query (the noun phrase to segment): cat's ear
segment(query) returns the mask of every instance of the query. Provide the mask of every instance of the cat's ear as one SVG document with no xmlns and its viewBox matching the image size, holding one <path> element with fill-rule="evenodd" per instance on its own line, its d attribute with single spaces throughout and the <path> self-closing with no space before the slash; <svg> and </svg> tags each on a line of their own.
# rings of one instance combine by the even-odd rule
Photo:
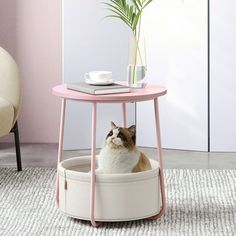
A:
<svg viewBox="0 0 236 236">
<path fill-rule="evenodd" d="M 111 127 L 112 129 L 116 129 L 117 127 L 113 121 L 111 121 Z"/>
<path fill-rule="evenodd" d="M 129 127 L 128 130 L 132 137 L 135 136 L 136 132 L 136 127 L 137 126 L 133 125 Z"/>
</svg>

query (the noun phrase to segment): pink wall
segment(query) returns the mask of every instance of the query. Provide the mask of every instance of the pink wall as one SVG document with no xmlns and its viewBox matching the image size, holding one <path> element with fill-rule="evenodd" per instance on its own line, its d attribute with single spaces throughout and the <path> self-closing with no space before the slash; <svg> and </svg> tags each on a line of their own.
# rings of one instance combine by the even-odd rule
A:
<svg viewBox="0 0 236 236">
<path fill-rule="evenodd" d="M 0 0 L 0 46 L 8 50 L 11 55 L 15 56 L 16 54 L 16 0 L 7 1 L 5 0 Z"/>
<path fill-rule="evenodd" d="M 1 6 L 0 14 L 1 16 L 0 21 L 4 20 L 6 23 L 0 25 L 0 35 L 7 35 L 0 38 L 0 44 L 13 54 L 20 68 L 23 85 L 23 94 L 21 114 L 19 120 L 21 142 L 29 142 L 52 143 L 57 142 L 58 138 L 60 104 L 59 100 L 51 95 L 51 88 L 55 85 L 61 83 L 62 79 L 62 37 L 61 2 L 57 0 L 42 0 L 38 1 L 26 0 L 22 1 L 18 0 L 10 1 L 11 4 L 5 1 L 0 0 Z M 12 17 L 9 17 L 9 7 L 15 9 L 15 13 L 11 12 Z M 0 141 L 8 141 L 12 140 L 9 137 L 0 139 Z M 15 1 L 15 5 L 11 2 Z M 8 25 L 12 26 L 9 29 Z M 12 28 L 15 24 L 15 29 Z"/>
</svg>

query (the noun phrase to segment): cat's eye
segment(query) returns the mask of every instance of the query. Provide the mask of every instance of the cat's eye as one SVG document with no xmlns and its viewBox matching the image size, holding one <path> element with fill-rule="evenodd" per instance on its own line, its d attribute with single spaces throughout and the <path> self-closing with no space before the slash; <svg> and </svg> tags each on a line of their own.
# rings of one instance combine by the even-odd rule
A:
<svg viewBox="0 0 236 236">
<path fill-rule="evenodd" d="M 125 136 L 121 133 L 120 132 L 117 136 L 117 138 L 123 139 L 124 137 Z"/>
<path fill-rule="evenodd" d="M 113 131 L 111 130 L 108 135 L 108 136 L 112 136 L 113 135 Z"/>
</svg>

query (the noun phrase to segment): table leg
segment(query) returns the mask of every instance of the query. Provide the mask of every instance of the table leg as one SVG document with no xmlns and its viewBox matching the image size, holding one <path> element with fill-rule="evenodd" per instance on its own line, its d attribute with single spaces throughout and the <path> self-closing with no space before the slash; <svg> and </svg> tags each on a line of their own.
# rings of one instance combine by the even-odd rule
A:
<svg viewBox="0 0 236 236">
<path fill-rule="evenodd" d="M 122 126 L 125 127 L 126 127 L 126 104 L 124 103 L 122 103 Z"/>
<path fill-rule="evenodd" d="M 96 115 L 97 105 L 98 104 L 94 103 L 92 105 L 92 136 L 91 155 L 91 170 L 90 191 L 90 217 L 91 223 L 94 227 L 98 227 L 100 223 L 96 223 L 95 220 L 94 216 L 95 206 L 95 183 L 96 179 L 95 179 L 96 157 Z"/>
<path fill-rule="evenodd" d="M 149 218 L 154 220 L 159 218 L 164 214 L 166 207 L 166 200 L 164 182 L 163 164 L 162 161 L 162 150 L 161 141 L 160 124 L 159 109 L 158 100 L 156 97 L 154 100 L 155 122 L 156 128 L 157 146 L 157 150 L 159 165 L 160 166 L 159 173 L 160 182 L 161 196 L 162 206 L 160 212 L 156 215 Z"/>
<path fill-rule="evenodd" d="M 59 140 L 58 151 L 58 155 L 57 164 L 59 164 L 61 162 L 62 158 L 63 140 L 64 134 L 64 125 L 65 115 L 66 99 L 64 98 L 62 98 L 61 107 L 60 128 L 59 133 Z M 58 173 L 57 171 L 56 179 L 56 183 L 55 200 L 58 207 L 59 205 L 59 178 Z"/>
</svg>

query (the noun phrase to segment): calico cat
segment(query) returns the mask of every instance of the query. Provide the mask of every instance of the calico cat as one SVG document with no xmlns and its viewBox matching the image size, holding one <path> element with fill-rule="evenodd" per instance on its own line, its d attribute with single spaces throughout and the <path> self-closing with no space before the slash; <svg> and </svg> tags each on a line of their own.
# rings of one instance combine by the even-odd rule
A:
<svg viewBox="0 0 236 236">
<path fill-rule="evenodd" d="M 98 169 L 95 171 L 98 173 L 104 173 L 108 174 L 115 173 L 126 173 L 146 171 L 151 169 L 151 165 L 149 159 L 141 152 L 137 149 L 136 144 L 136 129 L 135 125 L 131 126 L 128 128 L 117 127 L 112 121 L 111 123 L 111 130 L 106 137 L 105 144 L 100 153 L 98 157 Z"/>
</svg>

